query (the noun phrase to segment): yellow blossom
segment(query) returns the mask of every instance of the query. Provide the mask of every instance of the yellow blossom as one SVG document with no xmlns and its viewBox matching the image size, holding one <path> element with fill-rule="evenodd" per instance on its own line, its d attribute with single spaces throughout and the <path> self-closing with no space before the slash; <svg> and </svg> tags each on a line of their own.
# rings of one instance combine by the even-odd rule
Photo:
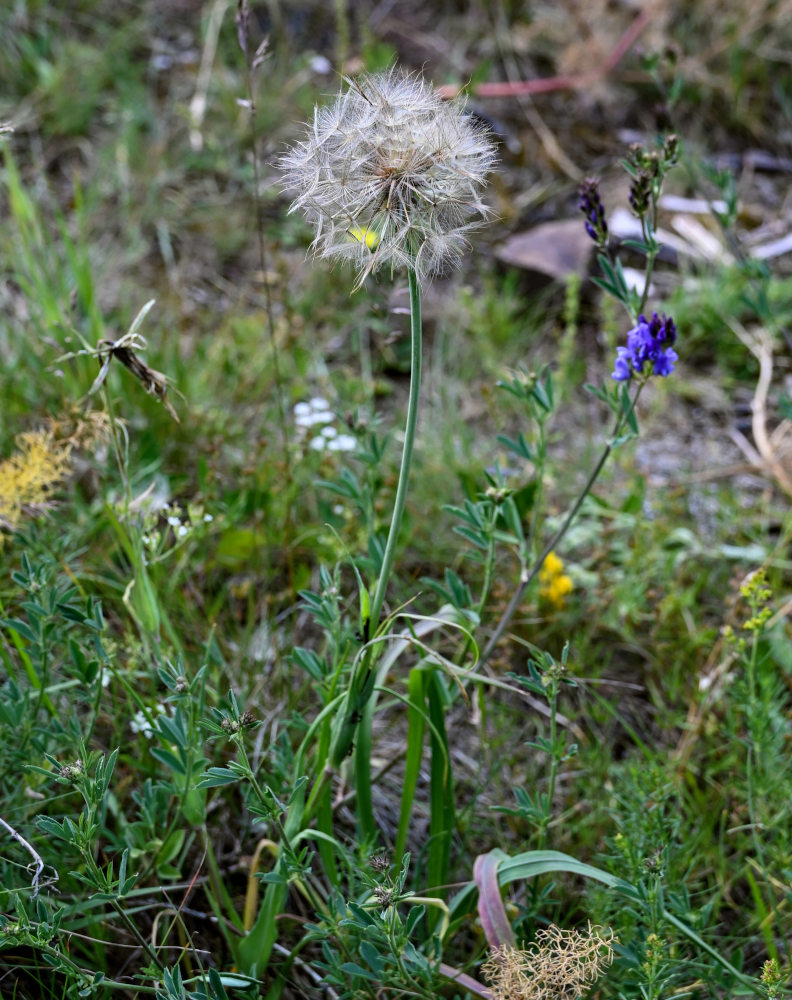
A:
<svg viewBox="0 0 792 1000">
<path fill-rule="evenodd" d="M 25 513 L 42 509 L 46 506 L 53 490 L 67 474 L 70 466 L 71 442 L 56 440 L 50 429 L 21 433 L 15 438 L 16 451 L 11 457 L 0 463 L 0 526 L 12 530 L 17 527 Z"/>
<path fill-rule="evenodd" d="M 557 608 L 563 607 L 566 597 L 573 589 L 572 579 L 567 575 L 563 573 L 563 562 L 552 550 L 547 556 L 539 572 L 540 590 L 540 597 Z"/>
<path fill-rule="evenodd" d="M 366 246 L 373 252 L 380 240 L 380 236 L 374 229 L 355 226 L 347 230 L 352 239 Z"/>
</svg>

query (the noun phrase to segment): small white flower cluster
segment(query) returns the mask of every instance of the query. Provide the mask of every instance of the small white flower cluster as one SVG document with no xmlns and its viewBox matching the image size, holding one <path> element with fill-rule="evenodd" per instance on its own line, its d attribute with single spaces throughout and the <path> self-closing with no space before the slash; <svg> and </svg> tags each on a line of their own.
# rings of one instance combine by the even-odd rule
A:
<svg viewBox="0 0 792 1000">
<path fill-rule="evenodd" d="M 142 733 L 147 739 L 151 739 L 153 735 L 153 728 L 151 723 L 142 710 L 138 710 L 130 721 L 130 728 L 133 733 Z M 150 713 L 154 717 L 159 714 L 167 714 L 167 708 L 162 704 L 156 703 Z"/>
<path fill-rule="evenodd" d="M 204 512 L 201 505 L 189 504 L 186 514 L 179 506 L 168 504 L 156 510 L 146 510 L 143 521 L 144 530 L 140 538 L 152 561 L 159 561 L 172 551 L 193 532 L 200 528 L 204 528 L 213 521 L 213 515 Z M 168 529 L 161 527 L 160 519 L 163 515 L 175 539 L 175 543 L 169 544 L 171 540 Z M 150 559 L 144 554 L 144 561 L 147 565 Z"/>
<path fill-rule="evenodd" d="M 295 195 L 290 211 L 301 210 L 317 232 L 312 246 L 318 257 L 348 260 L 358 267 L 358 288 L 368 273 L 384 265 L 414 268 L 420 278 L 429 277 L 458 262 L 468 246 L 468 234 L 489 214 L 478 195 L 496 158 L 495 148 L 486 128 L 464 112 L 463 104 L 446 102 L 423 79 L 392 68 L 389 72 L 348 80 L 349 89 L 328 106 L 315 109 L 314 120 L 304 140 L 294 145 L 280 158 L 284 188 Z"/>
<path fill-rule="evenodd" d="M 309 439 L 309 448 L 317 451 L 350 452 L 356 449 L 357 441 L 351 434 L 340 433 L 334 425 L 335 418 L 328 401 L 321 397 L 314 397 L 306 402 L 298 402 L 294 407 L 294 416 L 298 434 L 301 439 Z"/>
</svg>

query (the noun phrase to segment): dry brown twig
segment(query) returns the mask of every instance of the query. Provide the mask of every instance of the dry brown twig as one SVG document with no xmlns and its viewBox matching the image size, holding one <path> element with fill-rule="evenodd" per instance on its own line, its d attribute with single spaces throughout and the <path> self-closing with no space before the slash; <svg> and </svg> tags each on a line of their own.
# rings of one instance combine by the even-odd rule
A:
<svg viewBox="0 0 792 1000">
<path fill-rule="evenodd" d="M 792 421 L 784 419 L 772 431 L 768 431 L 767 402 L 773 375 L 773 342 L 771 333 L 762 326 L 750 332 L 736 320 L 731 320 L 731 326 L 736 335 L 758 360 L 760 371 L 751 405 L 752 415 L 752 431 L 755 447 L 737 430 L 732 430 L 732 436 L 738 446 L 754 466 L 762 472 L 769 473 L 788 496 L 792 496 Z"/>
</svg>

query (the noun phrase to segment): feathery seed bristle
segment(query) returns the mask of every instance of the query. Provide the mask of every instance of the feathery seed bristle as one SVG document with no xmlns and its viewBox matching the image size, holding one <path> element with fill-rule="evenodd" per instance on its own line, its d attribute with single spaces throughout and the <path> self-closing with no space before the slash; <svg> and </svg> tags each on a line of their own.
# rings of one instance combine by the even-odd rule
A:
<svg viewBox="0 0 792 1000">
<path fill-rule="evenodd" d="M 495 160 L 495 147 L 484 126 L 466 115 L 463 105 L 444 102 L 424 79 L 393 69 L 385 73 L 346 81 L 350 87 L 327 106 L 315 109 L 313 122 L 305 137 L 280 158 L 284 188 L 295 196 L 289 211 L 301 211 L 317 231 L 312 247 L 318 257 L 350 261 L 358 268 L 357 288 L 368 274 L 385 265 L 414 268 L 421 279 L 430 277 L 459 262 L 468 245 L 468 234 L 490 214 L 478 195 Z"/>
</svg>

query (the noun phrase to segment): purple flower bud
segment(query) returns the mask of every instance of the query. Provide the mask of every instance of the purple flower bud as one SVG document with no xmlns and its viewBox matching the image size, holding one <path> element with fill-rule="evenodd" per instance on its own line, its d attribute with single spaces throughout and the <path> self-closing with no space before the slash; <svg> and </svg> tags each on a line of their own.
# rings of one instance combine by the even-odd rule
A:
<svg viewBox="0 0 792 1000">
<path fill-rule="evenodd" d="M 608 229 L 604 210 L 598 190 L 598 180 L 593 178 L 586 178 L 581 184 L 579 193 L 580 197 L 578 207 L 584 214 L 586 218 L 585 225 L 586 231 L 592 240 L 600 246 L 604 246 L 607 242 Z"/>
</svg>

